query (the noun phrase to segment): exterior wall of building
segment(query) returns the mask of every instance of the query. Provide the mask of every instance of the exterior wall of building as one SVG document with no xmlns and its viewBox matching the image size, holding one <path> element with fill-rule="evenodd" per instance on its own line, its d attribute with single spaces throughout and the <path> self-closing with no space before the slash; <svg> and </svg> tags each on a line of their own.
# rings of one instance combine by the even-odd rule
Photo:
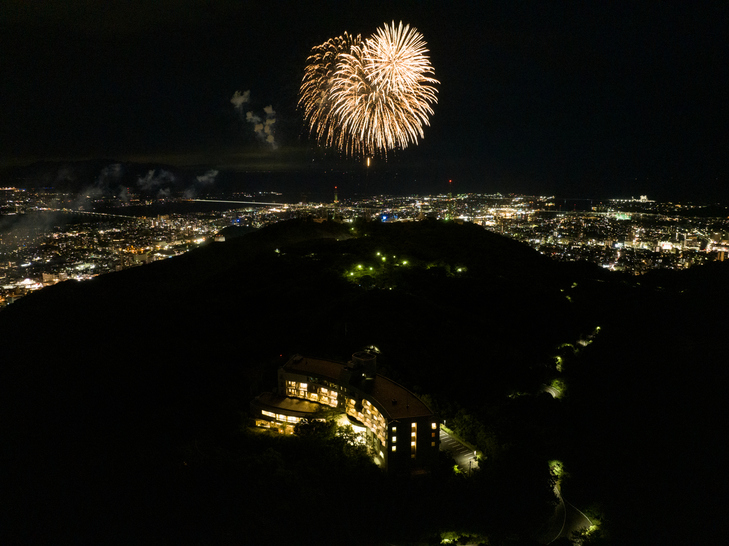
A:
<svg viewBox="0 0 729 546">
<path fill-rule="evenodd" d="M 429 467 L 437 462 L 440 443 L 440 422 L 433 416 L 394 421 L 389 424 L 388 467 L 393 471 L 410 470 Z"/>
<path fill-rule="evenodd" d="M 354 389 L 344 387 L 326 379 L 287 372 L 281 368 L 279 372 L 279 387 L 286 396 L 301 398 L 340 410 L 364 425 L 380 443 L 380 448 L 385 448 L 387 444 L 387 422 L 381 411 L 376 407 L 380 404 L 374 403 L 361 393 L 357 393 Z"/>
<path fill-rule="evenodd" d="M 261 410 L 261 418 L 255 420 L 256 426 L 264 428 L 276 428 L 281 432 L 287 434 L 293 434 L 294 430 L 294 426 L 300 422 L 301 418 L 283 414 L 279 414 L 265 410 Z"/>
<path fill-rule="evenodd" d="M 350 379 L 347 370 L 338 378 L 324 376 L 311 372 L 291 371 L 285 366 L 278 371 L 278 395 L 284 397 L 303 400 L 319 405 L 322 409 L 331 408 L 340 411 L 365 427 L 367 444 L 377 463 L 391 472 L 410 472 L 421 469 L 426 470 L 437 462 L 439 447 L 439 419 L 427 410 L 421 416 L 392 418 L 393 409 L 364 390 L 350 384 L 339 384 Z M 257 407 L 252 403 L 253 414 L 256 425 L 268 428 L 276 428 L 281 432 L 290 433 L 303 416 L 282 409 Z M 399 387 L 406 399 L 410 398 L 411 403 L 417 398 L 403 387 Z M 393 408 L 396 401 L 392 400 Z"/>
<path fill-rule="evenodd" d="M 274 429 L 281 433 L 293 434 L 295 425 L 305 418 L 311 418 L 320 412 L 321 405 L 317 403 L 267 392 L 261 394 L 251 402 L 251 414 L 256 426 L 265 428 Z"/>
</svg>

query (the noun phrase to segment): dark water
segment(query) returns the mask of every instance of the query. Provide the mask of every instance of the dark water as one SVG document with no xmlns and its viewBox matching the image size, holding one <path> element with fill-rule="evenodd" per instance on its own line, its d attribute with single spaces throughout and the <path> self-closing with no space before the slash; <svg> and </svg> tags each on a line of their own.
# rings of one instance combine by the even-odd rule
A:
<svg viewBox="0 0 729 546">
<path fill-rule="evenodd" d="M 242 208 L 246 206 L 242 204 L 238 205 L 230 203 L 198 202 L 170 200 L 168 201 L 157 201 L 150 205 L 134 205 L 118 207 L 107 206 L 105 207 L 98 207 L 94 209 L 97 212 L 139 217 L 155 217 L 160 215 L 173 214 L 203 213 L 210 212 L 220 212 L 236 208 Z M 74 218 L 80 218 L 83 220 L 83 215 L 74 215 Z"/>
<path fill-rule="evenodd" d="M 339 199 L 353 199 L 366 195 L 402 195 L 444 193 L 448 191 L 447 181 L 440 186 L 428 177 L 421 177 L 417 174 L 400 172 L 396 169 L 384 168 L 373 168 L 369 170 L 363 167 L 346 169 L 332 169 L 328 171 L 308 171 L 280 173 L 221 173 L 216 182 L 215 187 L 206 192 L 201 192 L 200 197 L 207 195 L 230 196 L 244 194 L 266 201 L 290 203 L 309 202 L 330 202 L 334 200 L 335 187 Z"/>
</svg>

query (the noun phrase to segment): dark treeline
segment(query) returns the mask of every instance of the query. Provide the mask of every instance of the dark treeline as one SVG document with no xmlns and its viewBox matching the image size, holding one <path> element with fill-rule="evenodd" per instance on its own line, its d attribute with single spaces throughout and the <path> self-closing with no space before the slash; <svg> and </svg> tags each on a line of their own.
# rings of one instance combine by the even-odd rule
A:
<svg viewBox="0 0 729 546">
<path fill-rule="evenodd" d="M 632 287 L 605 312 L 605 326 L 592 344 L 564 364 L 573 386 L 565 404 L 574 437 L 565 439 L 572 476 L 563 488 L 564 494 L 597 510 L 616 544 L 646 542 L 665 544 L 722 543 L 724 531 L 716 523 L 728 509 L 726 498 L 727 479 L 722 467 L 729 453 L 720 433 L 729 425 L 723 405 L 727 380 L 725 337 L 728 298 L 725 289 L 729 269 L 721 262 L 682 272 L 655 272 L 642 278 L 640 284 Z"/>
<path fill-rule="evenodd" d="M 554 263 L 520 244 L 469 225 L 436 223 L 344 225 L 293 220 L 168 260 L 79 283 L 67 282 L 28 296 L 0 312 L 3 357 L 0 378 L 8 460 L 5 530 L 16 542 L 36 542 L 373 544 L 390 541 L 435 541 L 446 530 L 490 538 L 491 543 L 533 543 L 555 506 L 548 460 L 560 459 L 569 475 L 561 482 L 564 496 L 602 522 L 606 543 L 685 543 L 691 537 L 708 538 L 715 528 L 687 522 L 710 522 L 720 512 L 723 416 L 718 408 L 724 373 L 720 340 L 727 321 L 715 312 L 727 304 L 719 288 L 728 274 L 723 263 L 685 272 L 623 278 L 587 264 Z M 470 479 L 455 474 L 447 457 L 432 476 L 416 480 L 389 478 L 329 436 L 316 441 L 306 437 L 280 438 L 246 431 L 248 404 L 257 393 L 275 388 L 277 368 L 294 352 L 346 361 L 353 352 L 371 344 L 380 348 L 379 370 L 421 394 L 455 430 L 483 451 L 482 470 Z M 560 400 L 540 391 L 555 383 L 565 392 Z"/>
</svg>

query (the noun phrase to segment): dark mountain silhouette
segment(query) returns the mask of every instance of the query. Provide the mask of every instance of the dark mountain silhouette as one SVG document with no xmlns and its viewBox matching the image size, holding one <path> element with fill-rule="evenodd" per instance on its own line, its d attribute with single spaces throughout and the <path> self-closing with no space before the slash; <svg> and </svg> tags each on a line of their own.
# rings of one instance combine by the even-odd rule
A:
<svg viewBox="0 0 729 546">
<path fill-rule="evenodd" d="M 288 486 L 303 495 L 323 495 L 280 445 L 272 446 L 241 432 L 252 396 L 274 387 L 276 368 L 295 352 L 345 360 L 364 345 L 379 347 L 381 370 L 416 391 L 428 394 L 442 412 L 455 415 L 460 407 L 487 426 L 494 457 L 531 462 L 561 457 L 573 475 L 562 488 L 577 503 L 596 506 L 617 544 L 626 537 L 709 537 L 679 518 L 679 512 L 708 521 L 722 506 L 700 496 L 720 494 L 719 481 L 697 486 L 719 468 L 724 451 L 718 442 L 725 420 L 718 411 L 726 373 L 721 342 L 725 326 L 727 264 L 634 278 L 615 275 L 592 265 L 556 263 L 525 246 L 472 225 L 435 222 L 354 225 L 300 220 L 280 223 L 223 243 L 213 243 L 182 256 L 79 283 L 69 281 L 30 295 L 0 312 L 3 355 L 0 374 L 8 481 L 6 498 L 12 503 L 4 530 L 23 542 L 160 541 L 255 543 L 276 532 L 268 510 L 299 511 L 298 518 L 314 518 L 318 512 L 305 498 L 280 498 Z M 387 519 L 357 539 L 366 544 L 413 531 Z M 537 397 L 541 385 L 559 375 L 568 383 L 568 397 L 559 401 Z M 374 506 L 388 506 L 375 473 L 358 486 Z M 345 483 L 370 475 L 332 464 L 325 470 Z M 321 528 L 300 544 L 332 539 Z M 335 509 L 325 494 L 320 500 L 320 510 Z M 429 520 L 435 529 L 444 516 L 435 510 Z M 557 354 L 563 356 L 564 372 L 554 369 Z M 334 523 L 328 533 L 349 533 Z"/>
</svg>

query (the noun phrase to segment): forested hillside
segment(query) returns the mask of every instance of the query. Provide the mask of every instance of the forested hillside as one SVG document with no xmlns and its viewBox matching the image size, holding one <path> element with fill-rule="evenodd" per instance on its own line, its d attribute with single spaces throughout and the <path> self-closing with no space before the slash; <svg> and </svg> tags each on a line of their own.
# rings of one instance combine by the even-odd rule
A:
<svg viewBox="0 0 729 546">
<path fill-rule="evenodd" d="M 724 508 L 725 419 L 721 404 L 725 382 L 726 281 L 729 274 L 725 264 L 669 274 L 622 277 L 584 263 L 555 263 L 525 246 L 466 223 L 350 224 L 298 220 L 279 224 L 223 243 L 213 243 L 183 256 L 78 283 L 71 280 L 26 297 L 0 312 L 1 376 L 7 508 L 1 533 L 23 543 L 233 543 L 368 544 L 439 540 L 441 532 L 454 531 L 490 538 L 492 544 L 532 544 L 554 508 L 549 461 L 561 460 L 568 475 L 561 481 L 565 498 L 601 521 L 592 543 L 710 543 Z M 333 438 L 274 438 L 247 430 L 248 403 L 257 393 L 274 388 L 277 368 L 294 352 L 347 361 L 352 353 L 370 345 L 378 348 L 380 370 L 422 396 L 450 426 L 483 452 L 481 472 L 469 479 L 454 475 L 447 457 L 432 477 L 396 483 Z"/>
</svg>

